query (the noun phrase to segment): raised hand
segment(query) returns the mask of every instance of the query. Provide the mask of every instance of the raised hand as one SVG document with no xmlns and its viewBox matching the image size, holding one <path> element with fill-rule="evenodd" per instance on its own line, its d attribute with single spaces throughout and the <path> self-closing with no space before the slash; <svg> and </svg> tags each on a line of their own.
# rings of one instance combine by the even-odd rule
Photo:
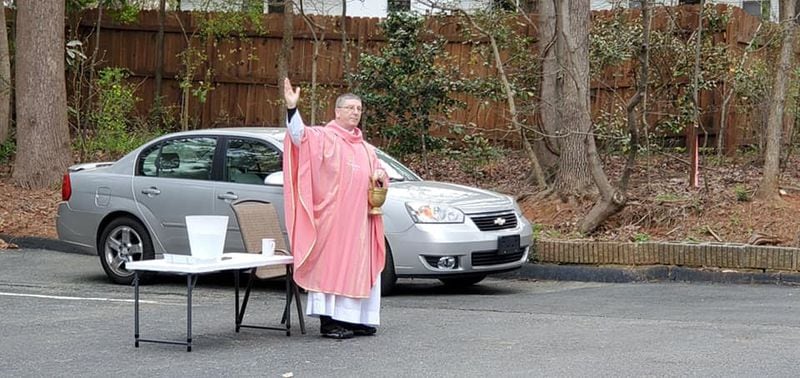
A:
<svg viewBox="0 0 800 378">
<path fill-rule="evenodd" d="M 288 77 L 284 81 L 284 98 L 287 109 L 291 109 L 296 108 L 299 99 L 300 93 L 300 88 L 293 89 L 290 81 Z"/>
</svg>

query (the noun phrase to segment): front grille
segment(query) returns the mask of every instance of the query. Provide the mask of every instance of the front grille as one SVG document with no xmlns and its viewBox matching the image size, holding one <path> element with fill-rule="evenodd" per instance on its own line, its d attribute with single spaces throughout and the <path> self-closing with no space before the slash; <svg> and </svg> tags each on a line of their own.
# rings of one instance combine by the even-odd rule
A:
<svg viewBox="0 0 800 378">
<path fill-rule="evenodd" d="M 496 250 L 492 251 L 476 252 L 472 252 L 472 266 L 482 266 L 497 265 L 519 261 L 524 256 L 525 247 L 521 247 L 518 251 L 502 255 L 499 255 Z"/>
<path fill-rule="evenodd" d="M 517 217 L 513 211 L 508 211 L 506 212 L 483 214 L 476 214 L 469 216 L 481 231 L 492 231 L 516 228 L 517 226 Z"/>
</svg>

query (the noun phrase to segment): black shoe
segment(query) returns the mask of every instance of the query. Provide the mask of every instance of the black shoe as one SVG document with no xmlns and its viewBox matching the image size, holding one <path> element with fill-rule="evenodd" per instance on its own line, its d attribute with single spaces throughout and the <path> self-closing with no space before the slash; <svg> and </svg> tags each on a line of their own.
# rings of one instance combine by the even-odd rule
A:
<svg viewBox="0 0 800 378">
<path fill-rule="evenodd" d="M 336 339 L 348 339 L 353 337 L 354 335 L 353 331 L 343 326 L 343 324 L 329 316 L 322 315 L 320 318 L 320 332 L 323 337 L 331 338 Z"/>
<path fill-rule="evenodd" d="M 345 328 L 352 331 L 355 336 L 370 336 L 375 335 L 377 331 L 377 327 L 367 326 L 369 325 L 340 322 L 341 325 Z"/>
<path fill-rule="evenodd" d="M 321 333 L 323 337 L 337 339 L 341 340 L 344 339 L 349 339 L 354 337 L 354 332 L 341 326 L 337 324 L 330 327 L 321 327 Z"/>
</svg>

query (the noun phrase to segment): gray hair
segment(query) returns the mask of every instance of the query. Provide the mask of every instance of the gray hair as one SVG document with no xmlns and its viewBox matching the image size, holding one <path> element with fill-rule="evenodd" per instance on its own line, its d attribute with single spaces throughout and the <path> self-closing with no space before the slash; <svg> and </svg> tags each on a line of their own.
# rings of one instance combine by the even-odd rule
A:
<svg viewBox="0 0 800 378">
<path fill-rule="evenodd" d="M 358 100 L 358 101 L 363 103 L 363 102 L 360 97 L 352 93 L 346 93 L 341 95 L 336 99 L 335 105 L 338 109 L 338 107 L 342 107 L 347 100 Z"/>
</svg>

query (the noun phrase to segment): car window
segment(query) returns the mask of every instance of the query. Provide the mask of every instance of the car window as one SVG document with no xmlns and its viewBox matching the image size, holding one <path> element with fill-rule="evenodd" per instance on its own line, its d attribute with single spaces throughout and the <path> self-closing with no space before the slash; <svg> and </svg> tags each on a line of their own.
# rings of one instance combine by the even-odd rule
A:
<svg viewBox="0 0 800 378">
<path fill-rule="evenodd" d="M 165 141 L 145 150 L 140 154 L 137 175 L 145 176 L 188 179 L 207 180 L 211 179 L 211 170 L 214 153 L 216 146 L 216 139 L 209 137 L 191 137 L 174 139 Z"/>
<path fill-rule="evenodd" d="M 227 145 L 225 161 L 225 181 L 238 183 L 263 185 L 266 177 L 270 174 L 282 170 L 282 157 L 279 151 L 264 142 L 249 139 L 237 138 L 230 138 Z"/>
</svg>

